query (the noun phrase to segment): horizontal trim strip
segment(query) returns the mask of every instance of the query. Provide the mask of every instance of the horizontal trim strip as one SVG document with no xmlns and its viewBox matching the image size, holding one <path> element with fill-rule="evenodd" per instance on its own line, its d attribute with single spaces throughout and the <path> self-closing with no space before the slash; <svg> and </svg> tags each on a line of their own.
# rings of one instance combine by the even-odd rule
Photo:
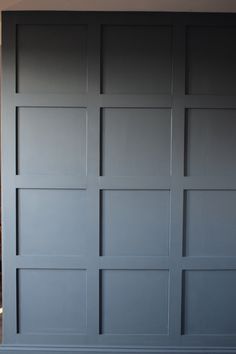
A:
<svg viewBox="0 0 236 354">
<path fill-rule="evenodd" d="M 124 189 L 133 190 L 170 190 L 176 187 L 181 188 L 184 190 L 236 190 L 236 176 L 214 177 L 193 176 L 193 177 L 170 176 L 152 177 L 133 177 L 93 176 L 89 177 L 85 176 L 67 175 L 38 175 L 17 175 L 14 177 L 15 183 L 14 182 L 15 188 L 41 188 L 64 189 L 86 189 L 90 183 L 101 190 L 120 190 Z"/>
<path fill-rule="evenodd" d="M 99 187 L 101 190 L 104 189 L 145 189 L 149 190 L 156 189 L 164 189 L 169 190 L 171 186 L 171 177 L 166 176 L 168 177 L 100 177 L 99 180 Z"/>
<path fill-rule="evenodd" d="M 88 269 L 88 262 L 85 256 L 67 256 L 61 255 L 57 256 L 51 255 L 45 256 L 31 255 L 16 256 L 15 259 L 16 268 L 21 269 Z"/>
<path fill-rule="evenodd" d="M 73 353 L 82 354 L 86 353 L 99 354 L 105 353 L 120 354 L 130 354 L 128 353 L 137 354 L 171 354 L 175 353 L 180 354 L 229 354 L 235 354 L 236 350 L 236 347 L 226 348 L 228 347 L 215 348 L 217 347 L 187 347 L 183 348 L 177 347 L 139 347 L 129 346 L 128 348 L 124 347 L 111 347 L 107 346 L 103 347 L 66 346 L 35 346 L 17 345 L 19 346 L 6 345 L 2 345 L 0 348 L 0 353 L 17 354 L 21 353 L 40 354 L 61 354 L 63 353 L 68 354 Z"/>
<path fill-rule="evenodd" d="M 18 188 L 38 188 L 65 189 L 86 189 L 87 187 L 87 177 L 85 176 L 53 175 L 30 175 L 24 176 L 20 175 L 22 176 L 15 176 L 15 187 Z"/>
<path fill-rule="evenodd" d="M 105 12 L 79 11 L 58 11 L 56 17 L 54 12 L 47 11 L 39 12 L 41 11 L 34 12 L 36 11 L 20 12 L 21 11 L 12 13 L 7 11 L 8 22 L 10 18 L 16 24 L 20 24 L 24 25 L 29 24 L 35 25 L 46 24 L 60 24 L 77 25 L 97 22 L 103 24 L 103 23 L 109 25 L 109 21 L 113 25 L 117 23 L 119 25 L 129 25 L 133 24 L 146 25 L 166 25 L 171 25 L 174 17 L 173 14 L 157 13 L 152 13 L 126 12 L 109 12 Z M 109 13 L 109 19 L 108 21 L 107 13 Z"/>
<path fill-rule="evenodd" d="M 94 99 L 100 107 L 119 107 L 123 108 L 127 107 L 148 108 L 170 108 L 172 105 L 172 95 L 155 95 L 149 94 L 145 95 L 115 94 L 100 94 L 94 96 L 93 103 Z M 44 94 L 24 94 L 18 93 L 14 95 L 14 103 L 16 107 L 87 107 L 89 103 L 89 94 Z"/>
<path fill-rule="evenodd" d="M 235 26 L 235 17 L 233 13 L 224 13 L 223 17 L 221 13 L 178 13 L 172 12 L 168 13 L 150 12 L 115 11 L 111 12 L 106 11 L 106 12 L 84 11 L 65 11 L 67 12 L 58 11 L 56 17 L 53 12 L 47 11 L 26 11 L 28 12 L 19 11 L 12 13 L 9 11 L 4 13 L 6 18 L 13 21 L 17 24 L 48 24 L 49 20 L 53 24 L 85 24 L 91 21 L 94 23 L 94 21 L 106 24 L 112 23 L 112 25 L 117 24 L 128 25 L 132 24 L 147 25 L 170 25 L 180 22 L 184 25 L 211 26 L 219 25 L 220 26 Z M 109 14 L 110 21 L 108 21 L 107 14 Z"/>
<path fill-rule="evenodd" d="M 68 255 L 20 255 L 15 257 L 15 264 L 16 268 L 35 269 L 88 269 L 91 265 L 99 269 L 115 269 L 119 270 L 136 269 L 142 270 L 161 269 L 168 269 L 170 264 L 169 263 L 169 257 L 165 256 L 161 257 L 162 256 L 130 256 L 124 257 L 120 256 L 116 256 L 108 257 L 110 256 L 98 257 L 91 256 L 89 257 L 84 256 Z"/>
<path fill-rule="evenodd" d="M 179 257 L 175 259 L 171 259 L 167 256 L 113 256 L 91 257 L 71 255 L 20 255 L 15 257 L 15 261 L 14 264 L 16 268 L 55 269 L 88 269 L 90 265 L 101 270 L 153 270 L 166 270 L 170 269 L 189 270 L 236 270 L 236 257 L 212 257 L 208 256 L 204 257 L 193 257 L 189 256 L 183 257 Z"/>
<path fill-rule="evenodd" d="M 84 94 L 85 95 L 79 94 L 24 94 L 19 94 L 14 94 L 14 103 L 16 107 L 36 107 L 34 108 L 41 107 L 88 107 L 88 95 Z"/>
<path fill-rule="evenodd" d="M 157 94 L 138 94 L 134 95 L 130 94 L 99 94 L 94 97 L 94 99 L 100 108 L 169 108 L 173 107 L 174 103 L 173 99 L 179 102 L 188 109 L 236 109 L 236 96 L 201 95 L 191 95 L 177 96 L 173 98 L 172 94 L 167 95 Z M 18 93 L 14 95 L 14 105 L 17 107 L 77 107 L 87 107 L 89 103 L 89 94 L 42 94 L 24 94 Z"/>
<path fill-rule="evenodd" d="M 195 108 L 218 109 L 224 109 L 230 108 L 235 109 L 236 107 L 236 96 L 227 96 L 209 95 L 205 94 L 207 95 L 185 95 L 185 107 L 188 108 Z"/>
<path fill-rule="evenodd" d="M 100 106 L 103 107 L 134 107 L 141 108 L 139 107 L 146 108 L 170 108 L 172 105 L 172 96 L 170 95 L 155 95 L 149 94 L 145 95 L 141 94 L 142 95 L 118 94 L 120 95 L 114 94 L 102 94 L 98 97 L 100 97 Z"/>
<path fill-rule="evenodd" d="M 235 190 L 236 188 L 236 176 L 224 176 L 220 177 L 208 176 L 193 176 L 191 177 L 183 177 L 182 180 L 182 185 L 184 189 L 196 189 L 215 190 L 213 189 L 220 190 Z M 176 179 L 176 184 L 181 183 L 181 182 Z"/>
<path fill-rule="evenodd" d="M 184 270 L 232 270 L 236 270 L 236 257 L 208 257 L 210 256 L 202 257 L 192 257 L 189 256 L 181 258 L 179 266 Z"/>
<path fill-rule="evenodd" d="M 120 256 L 116 256 L 108 257 L 110 256 L 106 256 L 104 257 L 100 257 L 99 260 L 99 268 L 102 269 L 110 269 L 125 270 L 130 269 L 149 270 L 168 269 L 170 266 L 169 257 L 165 256 L 162 257 L 160 256 L 147 257 L 143 256 L 135 257 L 137 256 L 130 256 L 124 257 Z"/>
</svg>

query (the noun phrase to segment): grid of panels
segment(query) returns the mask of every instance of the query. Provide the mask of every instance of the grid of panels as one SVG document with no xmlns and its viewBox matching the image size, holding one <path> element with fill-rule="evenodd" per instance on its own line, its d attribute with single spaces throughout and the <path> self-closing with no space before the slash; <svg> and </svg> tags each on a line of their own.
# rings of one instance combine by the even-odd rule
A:
<svg viewBox="0 0 236 354">
<path fill-rule="evenodd" d="M 58 18 L 54 15 L 32 19 L 25 15 L 6 19 L 6 37 L 11 36 L 15 44 L 14 33 L 9 29 L 16 24 L 20 32 L 18 49 L 28 24 L 35 21 L 39 37 L 47 30 L 46 22 L 54 23 L 55 33 L 67 24 L 67 29 L 62 42 L 55 44 L 61 54 L 70 30 L 81 40 L 80 51 L 75 50 L 73 45 L 68 49 L 71 56 L 76 51 L 81 66 L 77 73 L 87 80 L 87 91 L 73 88 L 72 93 L 65 94 L 67 87 L 59 94 L 55 95 L 55 88 L 47 95 L 42 81 L 39 86 L 41 91 L 32 97 L 26 87 L 37 87 L 37 82 L 25 83 L 24 53 L 18 56 L 17 71 L 17 95 L 14 75 L 8 93 L 16 102 L 15 106 L 8 105 L 7 109 L 11 114 L 11 121 L 4 123 L 5 129 L 11 128 L 10 140 L 12 147 L 4 152 L 12 162 L 5 171 L 5 183 L 8 203 L 16 212 L 10 216 L 11 226 L 6 233 L 17 235 L 14 239 L 5 243 L 5 256 L 15 264 L 14 269 L 5 270 L 8 283 L 16 291 L 11 294 L 5 293 L 5 342 L 29 343 L 117 345 L 202 345 L 202 334 L 207 345 L 235 345 L 235 322 L 230 311 L 226 311 L 220 324 L 222 306 L 233 306 L 236 261 L 233 253 L 235 220 L 234 214 L 235 166 L 234 162 L 235 130 L 233 83 L 223 87 L 225 96 L 206 98 L 207 93 L 198 88 L 208 87 L 209 92 L 221 82 L 228 82 L 228 66 L 222 64 L 223 57 L 216 61 L 209 86 L 196 81 L 206 69 L 204 59 L 196 56 L 206 34 L 211 36 L 212 52 L 221 49 L 215 45 L 219 34 L 223 42 L 226 28 L 219 20 L 216 33 L 205 27 L 188 27 L 176 17 L 150 15 L 128 16 L 84 15 L 83 23 L 88 23 L 86 35 L 85 26 L 68 26 L 71 21 L 80 22 L 79 18 L 62 14 Z M 26 333 L 31 320 L 20 316 L 26 308 L 24 293 L 34 277 L 42 277 L 45 300 L 53 315 L 51 281 L 55 271 L 57 282 L 55 289 L 63 289 L 67 281 L 62 279 L 66 269 L 70 274 L 72 287 L 70 312 L 74 307 L 78 309 L 68 320 L 63 328 L 58 328 L 56 321 L 47 328 L 48 320 L 43 316 L 35 326 L 35 333 Z M 39 128 L 44 130 L 43 123 L 44 118 L 52 128 L 47 131 L 49 144 L 57 137 L 56 146 L 62 144 L 67 150 L 56 165 L 55 155 L 48 158 L 46 149 L 40 157 L 49 164 L 45 170 L 35 170 L 34 156 L 40 153 L 34 139 L 30 141 L 32 156 L 19 155 L 27 148 L 27 141 L 19 131 L 32 110 L 26 129 L 30 129 L 31 117 L 36 117 L 43 110 L 51 111 L 44 114 Z M 47 235 L 64 234 L 67 230 L 50 230 L 53 215 L 45 215 L 46 228 L 38 231 L 49 242 L 48 247 L 42 239 L 37 247 L 28 234 L 38 221 L 32 219 L 40 213 L 43 218 L 43 205 L 54 203 L 51 208 L 59 216 L 67 213 L 60 209 L 59 193 L 74 213 L 63 226 L 71 225 L 71 242 L 66 253 L 63 241 L 56 249 L 52 247 L 56 240 L 48 240 Z M 60 133 L 60 125 L 64 128 L 68 129 L 81 139 L 64 141 Z M 216 294 L 212 307 L 205 309 L 203 300 Z M 24 221 L 24 215 L 28 214 L 27 204 L 36 206 L 29 221 Z M 219 283 L 227 289 L 228 297 L 222 304 Z M 231 61 L 235 60 L 231 41 L 227 39 L 227 50 Z M 214 70 L 223 68 L 220 79 L 216 83 Z M 53 120 L 62 120 L 55 135 Z M 15 108 L 19 108 L 17 118 L 22 120 L 15 125 Z M 15 66 L 12 46 L 10 65 Z M 223 233 L 228 239 L 220 248 Z M 13 174 L 12 165 L 19 175 L 10 179 Z M 138 52 L 140 57 L 129 71 Z M 87 77 L 85 71 L 78 72 L 87 65 Z M 32 45 L 30 36 L 25 45 Z M 82 228 L 87 235 L 80 237 Z M 81 248 L 76 239 L 76 235 L 82 243 Z M 68 57 L 60 65 L 67 65 Z M 86 315 L 82 310 L 86 301 Z M 216 219 L 223 229 L 217 228 Z M 204 144 L 199 146 L 198 137 Z M 197 60 L 204 64 L 196 66 Z M 20 318 L 14 321 L 17 312 Z M 34 308 L 36 317 L 40 313 Z M 203 223 L 203 215 L 208 216 Z M 229 37 L 234 36 L 234 29 Z"/>
</svg>

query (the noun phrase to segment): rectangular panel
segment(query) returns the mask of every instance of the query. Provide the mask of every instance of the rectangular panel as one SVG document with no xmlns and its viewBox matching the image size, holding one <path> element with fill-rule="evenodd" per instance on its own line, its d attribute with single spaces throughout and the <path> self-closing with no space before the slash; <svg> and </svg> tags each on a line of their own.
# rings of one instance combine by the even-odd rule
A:
<svg viewBox="0 0 236 354">
<path fill-rule="evenodd" d="M 85 92 L 87 89 L 87 30 L 86 26 L 68 25 L 52 25 L 21 25 L 17 26 L 17 91 L 21 93 L 29 93 L 33 92 L 42 93 L 60 93 Z"/>
<path fill-rule="evenodd" d="M 86 175 L 86 110 L 82 108 L 48 108 L 44 107 L 40 108 L 35 108 L 19 108 L 17 116 L 17 136 L 18 174 L 60 174 L 64 175 L 71 174 Z"/>
<path fill-rule="evenodd" d="M 204 271 L 185 271 L 184 292 L 184 334 L 190 334 L 194 335 L 199 334 L 220 335 L 218 334 L 232 335 L 236 335 L 236 309 L 235 305 L 236 291 L 236 270 L 220 270 L 208 271 L 202 270 Z"/>
<path fill-rule="evenodd" d="M 230 94 L 236 94 L 236 70 L 235 66 L 236 56 L 236 49 L 235 45 L 236 31 L 235 27 L 214 27 L 190 27 L 188 31 L 187 51 L 188 63 L 188 93 L 193 94 L 217 94 L 221 95 Z"/>
<path fill-rule="evenodd" d="M 186 126 L 186 171 L 187 175 L 218 176 L 235 175 L 236 173 L 236 166 L 235 162 L 236 150 L 236 110 L 230 109 L 191 109 L 187 111 Z"/>
<path fill-rule="evenodd" d="M 104 334 L 168 334 L 168 294 L 169 280 L 168 271 L 142 270 L 106 270 L 102 272 L 102 302 L 101 321 L 102 325 L 101 332 Z"/>
<path fill-rule="evenodd" d="M 51 270 L 47 269 L 43 270 L 30 269 L 26 270 L 18 270 L 18 322 L 19 326 L 18 330 L 20 334 L 39 334 L 74 333 L 81 334 L 86 332 L 86 272 L 83 270 Z"/>
<path fill-rule="evenodd" d="M 102 192 L 102 245 L 103 255 L 110 256 L 141 256 L 168 255 L 169 249 L 169 234 L 170 212 L 170 195 L 169 191 L 155 191 L 151 190 L 147 191 L 129 190 L 110 190 Z"/>
<path fill-rule="evenodd" d="M 102 174 L 106 176 L 147 176 L 170 175 L 170 157 L 171 135 L 171 110 L 167 109 L 128 109 L 123 108 L 119 109 L 104 109 L 102 112 Z"/>
<path fill-rule="evenodd" d="M 36 189 L 23 189 L 18 191 L 18 254 L 27 255 L 84 255 L 86 246 L 87 212 L 87 192 L 82 190 Z"/>
<path fill-rule="evenodd" d="M 170 93 L 172 80 L 172 31 L 170 27 L 152 26 L 136 26 L 104 26 L 102 39 L 103 43 L 102 54 L 103 61 L 102 70 L 103 75 L 102 80 L 103 92 L 108 93 Z"/>
<path fill-rule="evenodd" d="M 229 191 L 215 191 L 190 191 L 186 192 L 185 207 L 186 212 L 185 219 L 185 254 L 191 256 L 236 256 L 236 191 L 227 190 Z"/>
</svg>

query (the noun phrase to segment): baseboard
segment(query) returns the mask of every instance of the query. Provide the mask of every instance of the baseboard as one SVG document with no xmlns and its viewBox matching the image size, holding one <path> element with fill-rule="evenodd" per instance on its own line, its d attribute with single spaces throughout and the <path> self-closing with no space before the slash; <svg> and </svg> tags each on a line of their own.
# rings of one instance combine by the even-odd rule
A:
<svg viewBox="0 0 236 354">
<path fill-rule="evenodd" d="M 231 348 L 213 347 L 186 347 L 182 348 L 178 347 L 148 347 L 144 348 L 136 347 L 77 347 L 49 346 L 25 346 L 20 345 L 16 346 L 4 345 L 0 345 L 0 353 L 13 354 L 236 354 L 236 347 Z"/>
</svg>

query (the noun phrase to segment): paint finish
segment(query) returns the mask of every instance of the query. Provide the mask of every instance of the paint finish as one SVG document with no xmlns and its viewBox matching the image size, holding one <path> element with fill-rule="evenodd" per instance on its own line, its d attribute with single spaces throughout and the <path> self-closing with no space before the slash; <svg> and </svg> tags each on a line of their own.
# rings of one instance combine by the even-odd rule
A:
<svg viewBox="0 0 236 354">
<path fill-rule="evenodd" d="M 236 244 L 235 199 L 236 183 L 235 177 L 236 127 L 235 122 L 236 32 L 234 15 L 205 15 L 145 13 L 122 13 L 23 12 L 4 14 L 2 141 L 3 152 L 2 173 L 3 207 L 4 345 L 0 352 L 85 353 L 169 353 L 200 352 L 223 353 L 236 351 L 235 296 Z"/>
</svg>

